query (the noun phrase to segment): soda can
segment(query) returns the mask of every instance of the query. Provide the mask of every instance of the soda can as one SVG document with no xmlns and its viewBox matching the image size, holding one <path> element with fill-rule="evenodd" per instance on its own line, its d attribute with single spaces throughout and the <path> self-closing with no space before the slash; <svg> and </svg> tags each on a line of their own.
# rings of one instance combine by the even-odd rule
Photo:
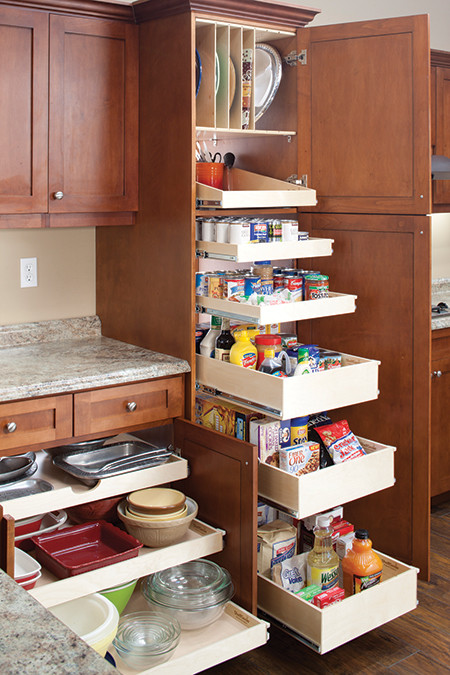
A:
<svg viewBox="0 0 450 675">
<path fill-rule="evenodd" d="M 244 296 L 248 296 L 255 292 L 259 294 L 261 291 L 261 280 L 259 276 L 253 275 L 246 275 L 244 278 Z"/>
</svg>

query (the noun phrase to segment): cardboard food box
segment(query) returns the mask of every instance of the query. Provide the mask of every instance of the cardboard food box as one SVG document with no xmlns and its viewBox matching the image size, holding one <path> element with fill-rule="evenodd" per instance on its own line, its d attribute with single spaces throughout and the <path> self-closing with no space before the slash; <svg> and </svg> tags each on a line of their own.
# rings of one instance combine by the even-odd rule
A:
<svg viewBox="0 0 450 675">
<path fill-rule="evenodd" d="M 211 429 L 216 430 L 244 441 L 250 441 L 249 426 L 251 421 L 255 419 L 263 417 L 262 413 L 257 413 L 231 403 L 220 401 L 211 396 L 206 395 L 196 396 L 195 413 L 195 421 L 199 424 Z"/>
</svg>

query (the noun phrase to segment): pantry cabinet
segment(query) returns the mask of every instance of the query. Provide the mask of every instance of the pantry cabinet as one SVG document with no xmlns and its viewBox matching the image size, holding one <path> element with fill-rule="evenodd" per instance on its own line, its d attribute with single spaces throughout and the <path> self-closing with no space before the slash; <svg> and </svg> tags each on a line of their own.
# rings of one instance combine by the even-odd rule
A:
<svg viewBox="0 0 450 675">
<path fill-rule="evenodd" d="M 450 157 L 450 52 L 431 50 L 431 113 L 432 153 L 436 155 Z M 450 208 L 450 180 L 434 180 L 433 185 L 433 212 L 448 212 Z"/>
<path fill-rule="evenodd" d="M 439 329 L 432 332 L 431 388 L 431 497 L 437 496 L 450 490 L 450 465 L 448 449 L 448 409 L 450 393 L 450 329 Z"/>
<path fill-rule="evenodd" d="M 419 218 L 413 224 L 415 253 L 412 249 L 409 214 L 430 212 L 429 168 L 427 17 L 330 27 L 322 32 L 304 27 L 315 11 L 249 0 L 243 3 L 187 3 L 168 8 L 163 2 L 140 3 L 135 7 L 140 34 L 141 186 L 146 186 L 133 230 L 97 231 L 97 308 L 106 335 L 188 359 L 192 369 L 186 388 L 186 416 L 193 420 L 196 391 L 205 386 L 210 393 L 241 398 L 250 407 L 281 419 L 331 408 L 350 415 L 342 405 L 365 412 L 378 395 L 378 354 L 369 347 L 373 329 L 383 345 L 391 339 L 391 354 L 395 352 L 395 331 L 384 324 L 383 312 L 386 308 L 389 274 L 369 277 L 373 290 L 386 283 L 378 313 L 359 323 L 359 295 L 342 275 L 330 276 L 332 288 L 345 297 L 345 306 L 328 305 L 315 312 L 292 316 L 303 342 L 309 342 L 317 320 L 325 330 L 313 338 L 322 346 L 345 353 L 342 372 L 335 371 L 311 402 L 299 383 L 274 383 L 268 375 L 244 372 L 241 368 L 195 355 L 194 332 L 202 311 L 253 320 L 259 318 L 195 294 L 194 274 L 202 265 L 253 261 L 258 254 L 195 240 L 195 217 L 237 215 L 297 218 L 315 241 L 325 239 L 317 266 L 326 271 L 325 259 L 352 277 L 353 256 L 359 255 L 356 245 L 350 254 L 315 226 L 316 211 L 406 214 L 392 217 L 410 245 L 404 256 L 403 281 L 395 274 L 401 293 L 411 294 L 413 266 L 424 263 L 429 244 L 427 235 L 420 245 Z M 375 432 L 364 436 L 381 442 L 370 459 L 383 459 L 378 478 L 369 486 L 348 489 L 349 500 L 380 490 L 371 513 L 365 511 L 363 524 L 370 529 L 381 519 L 386 531 L 376 530 L 376 545 L 390 554 L 396 546 L 391 530 L 398 526 L 398 510 L 411 515 L 412 493 L 394 496 L 388 510 L 383 509 L 385 488 L 394 495 L 393 452 L 389 435 L 398 414 L 403 429 L 420 398 L 392 408 L 386 431 L 380 416 L 372 416 Z M 246 197 L 201 187 L 195 181 L 195 149 L 197 141 L 212 154 L 232 152 L 237 159 L 228 177 L 240 179 L 243 171 L 284 181 L 295 178 L 311 191 L 304 201 L 294 202 Z M 277 50 L 283 62 L 281 83 L 271 106 L 259 120 L 252 100 L 246 129 L 242 129 L 234 106 L 241 107 L 242 50 L 262 42 Z M 417 508 L 412 522 L 401 520 L 409 542 L 413 528 L 424 540 L 424 575 L 427 571 L 427 526 Z M 303 501 L 302 478 L 290 488 L 286 510 L 298 514 L 313 507 Z M 412 610 L 416 570 L 396 562 L 406 578 L 407 601 L 397 613 Z M 284 501 L 277 480 L 270 475 L 257 483 L 275 504 Z M 344 314 L 353 343 L 351 350 L 342 349 L 336 326 Z M 411 479 L 411 459 L 403 448 L 395 473 L 406 472 L 405 482 Z M 365 248 L 355 274 L 363 275 L 373 253 Z M 196 98 L 196 62 L 196 48 L 202 63 L 202 78 Z M 427 284 L 416 290 L 417 312 L 423 308 Z M 233 62 L 237 83 L 233 97 L 228 58 Z M 190 453 L 204 467 L 201 443 Z M 359 634 L 355 624 L 339 643 Z M 405 383 L 413 376 L 411 362 L 405 365 Z M 371 219 L 373 216 L 342 216 L 336 231 L 347 218 Z M 397 554 L 412 563 L 412 549 Z M 393 59 L 402 63 L 394 76 L 391 72 Z M 363 147 L 359 156 L 356 148 L 355 131 Z M 303 258 L 293 249 L 286 258 Z M 344 485 L 337 498 L 346 502 Z M 274 605 L 267 614 L 278 616 Z M 322 612 L 311 620 L 321 623 Z M 277 257 L 267 250 L 264 259 Z M 420 370 L 425 362 L 418 351 Z M 370 104 L 379 106 L 375 117 Z M 395 133 L 393 147 L 387 140 Z M 335 70 L 342 61 L 343 73 Z M 407 307 L 402 295 L 401 311 Z"/>
<path fill-rule="evenodd" d="M 3 54 L 0 87 L 3 102 L 0 123 L 0 145 L 2 160 L 0 170 L 0 227 L 69 227 L 85 225 L 131 224 L 138 206 L 137 176 L 138 140 L 138 72 L 136 27 L 124 20 L 57 15 L 49 12 L 1 6 L 0 11 L 1 50 Z"/>
</svg>

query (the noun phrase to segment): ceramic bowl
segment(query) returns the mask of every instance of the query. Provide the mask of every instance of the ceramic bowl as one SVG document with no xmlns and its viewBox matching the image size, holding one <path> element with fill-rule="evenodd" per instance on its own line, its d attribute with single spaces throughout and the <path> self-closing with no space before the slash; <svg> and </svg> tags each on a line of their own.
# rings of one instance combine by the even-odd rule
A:
<svg viewBox="0 0 450 675">
<path fill-rule="evenodd" d="M 120 503 L 117 508 L 118 515 L 124 524 L 127 532 L 148 547 L 163 547 L 180 541 L 186 533 L 192 521 L 196 517 L 198 510 L 198 506 L 195 501 L 187 497 L 186 501 L 188 508 L 188 512 L 186 516 L 172 520 L 156 521 L 150 521 L 127 515 L 125 510 L 127 502 L 125 500 Z"/>
<path fill-rule="evenodd" d="M 103 596 L 110 600 L 116 607 L 121 615 L 132 595 L 137 583 L 137 579 L 129 582 L 106 589 L 100 592 L 102 596 Z"/>
<path fill-rule="evenodd" d="M 159 487 L 153 487 L 140 490 L 130 493 L 127 498 L 127 504 L 134 512 L 151 515 L 162 515 L 175 513 L 184 507 L 185 503 L 185 495 L 181 492 L 175 489 Z"/>
</svg>

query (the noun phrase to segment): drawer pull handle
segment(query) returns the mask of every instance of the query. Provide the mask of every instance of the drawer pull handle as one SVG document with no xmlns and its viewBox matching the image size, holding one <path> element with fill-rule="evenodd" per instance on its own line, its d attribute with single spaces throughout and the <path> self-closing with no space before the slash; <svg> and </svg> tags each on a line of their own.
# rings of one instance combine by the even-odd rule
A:
<svg viewBox="0 0 450 675">
<path fill-rule="evenodd" d="M 438 377 L 436 378 L 440 378 L 442 375 L 442 371 L 440 370 L 433 372 L 433 376 Z"/>
<path fill-rule="evenodd" d="M 132 412 L 136 410 L 137 406 L 136 402 L 132 401 L 132 402 L 127 403 L 126 408 L 128 412 Z"/>
<path fill-rule="evenodd" d="M 8 422 L 6 426 L 6 430 L 8 433 L 12 433 L 16 431 L 17 427 L 17 424 L 14 422 Z"/>
<path fill-rule="evenodd" d="M 53 194 L 55 200 L 62 200 L 64 196 L 64 193 L 62 191 L 58 191 Z"/>
</svg>

